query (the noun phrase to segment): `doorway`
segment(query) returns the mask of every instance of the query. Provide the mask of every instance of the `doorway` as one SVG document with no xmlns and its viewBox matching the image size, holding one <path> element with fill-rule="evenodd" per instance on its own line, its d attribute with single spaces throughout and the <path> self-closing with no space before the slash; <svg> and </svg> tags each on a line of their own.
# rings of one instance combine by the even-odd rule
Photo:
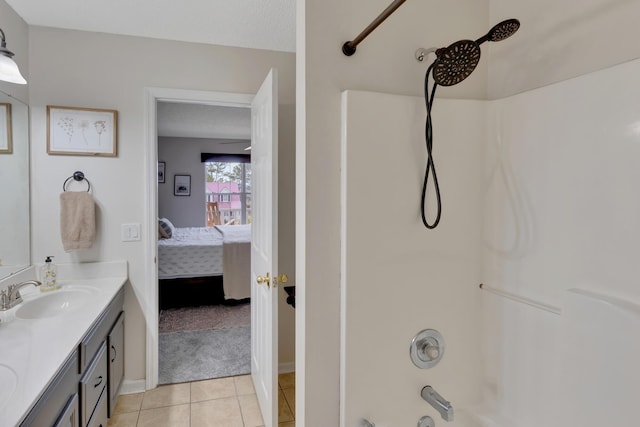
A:
<svg viewBox="0 0 640 427">
<path fill-rule="evenodd" d="M 146 129 L 147 151 L 146 165 L 148 205 L 147 216 L 150 220 L 146 225 L 145 231 L 148 236 L 154 236 L 157 231 L 157 173 L 158 167 L 157 136 L 157 102 L 168 102 L 201 103 L 235 107 L 248 105 L 253 98 L 252 95 L 150 88 L 146 92 Z M 293 278 L 295 259 L 294 244 L 295 240 L 293 210 L 295 203 L 294 179 L 295 175 L 295 107 L 291 105 L 279 106 L 288 117 L 285 121 L 286 135 L 283 139 L 287 145 L 284 153 L 285 180 L 283 180 L 284 190 L 281 194 L 289 194 L 288 200 L 278 204 L 280 214 L 278 215 L 282 230 L 286 230 L 288 243 L 285 249 L 284 270 Z M 146 295 L 142 302 L 147 322 L 147 371 L 146 386 L 149 391 L 158 385 L 158 316 L 157 267 L 156 263 L 157 251 L 156 240 L 146 239 L 147 262 L 146 267 Z M 290 342 L 286 344 L 285 348 L 291 347 L 291 356 L 280 360 L 280 372 L 292 372 L 295 365 L 293 357 L 295 344 L 293 343 L 295 315 L 292 307 L 286 305 L 287 295 L 281 286 L 277 297 L 283 302 L 281 306 L 287 307 L 291 322 L 284 322 Z M 169 173 L 165 179 L 170 179 Z M 272 395 L 277 396 L 277 391 Z"/>
<path fill-rule="evenodd" d="M 159 378 L 159 356 L 158 352 L 159 338 L 158 326 L 159 322 L 159 315 L 158 311 L 159 303 L 157 258 L 158 260 L 157 241 L 154 237 L 158 235 L 158 172 L 158 153 L 157 114 L 159 102 L 165 102 L 210 105 L 225 107 L 249 108 L 253 95 L 218 92 L 194 91 L 158 88 L 147 88 L 146 93 L 147 171 L 147 179 L 149 184 L 147 188 L 147 211 L 146 216 L 149 220 L 147 226 L 147 259 L 146 271 L 148 280 L 147 284 L 146 313 L 147 326 L 146 388 L 149 390 L 157 387 Z M 165 181 L 169 176 L 165 175 Z"/>
<path fill-rule="evenodd" d="M 251 313 L 250 308 L 251 286 L 251 126 L 251 109 L 244 107 L 233 107 L 194 103 L 158 101 L 157 106 L 158 163 L 162 173 L 158 178 L 158 203 L 159 229 L 158 250 L 159 338 L 159 384 L 172 384 L 251 374 Z"/>
</svg>

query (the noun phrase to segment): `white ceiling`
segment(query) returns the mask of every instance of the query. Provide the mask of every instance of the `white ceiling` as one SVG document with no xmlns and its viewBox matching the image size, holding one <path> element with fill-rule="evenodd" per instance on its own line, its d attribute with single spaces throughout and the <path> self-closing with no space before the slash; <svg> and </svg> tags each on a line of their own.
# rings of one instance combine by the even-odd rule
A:
<svg viewBox="0 0 640 427">
<path fill-rule="evenodd" d="M 5 0 L 29 25 L 89 31 L 220 45 L 290 52 L 295 52 L 295 0 L 99 0 Z"/>
</svg>

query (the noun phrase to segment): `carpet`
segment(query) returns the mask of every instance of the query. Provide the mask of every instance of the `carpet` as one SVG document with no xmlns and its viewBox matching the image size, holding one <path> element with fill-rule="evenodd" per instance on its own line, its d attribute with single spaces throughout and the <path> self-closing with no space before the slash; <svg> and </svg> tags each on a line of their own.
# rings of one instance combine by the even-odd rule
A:
<svg viewBox="0 0 640 427">
<path fill-rule="evenodd" d="M 159 333 L 163 333 L 185 331 L 192 331 L 210 329 L 219 329 L 242 326 L 250 326 L 250 303 L 244 303 L 232 306 L 222 305 L 215 305 L 195 307 L 176 308 L 161 310 L 159 318 Z"/>
<path fill-rule="evenodd" d="M 159 334 L 159 384 L 168 384 L 195 381 L 207 379 L 249 374 L 251 370 L 251 332 L 249 326 L 220 329 L 210 329 L 194 331 L 165 333 Z"/>
</svg>

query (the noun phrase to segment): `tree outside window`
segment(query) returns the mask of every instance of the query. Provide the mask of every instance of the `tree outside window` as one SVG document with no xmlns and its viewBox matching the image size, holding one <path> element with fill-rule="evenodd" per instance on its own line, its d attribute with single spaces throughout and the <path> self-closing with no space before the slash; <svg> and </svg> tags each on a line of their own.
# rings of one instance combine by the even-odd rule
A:
<svg viewBox="0 0 640 427">
<path fill-rule="evenodd" d="M 225 224 L 247 224 L 251 223 L 251 165 L 247 163 L 217 161 L 215 162 L 205 162 L 206 190 L 206 200 L 212 202 L 218 202 L 218 208 Z"/>
</svg>

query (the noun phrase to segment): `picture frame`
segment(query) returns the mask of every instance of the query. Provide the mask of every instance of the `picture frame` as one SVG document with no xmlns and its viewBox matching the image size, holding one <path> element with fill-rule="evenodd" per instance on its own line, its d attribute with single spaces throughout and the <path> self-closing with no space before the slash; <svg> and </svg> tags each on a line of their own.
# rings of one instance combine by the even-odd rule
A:
<svg viewBox="0 0 640 427">
<path fill-rule="evenodd" d="M 55 106 L 47 105 L 46 109 L 47 115 L 47 154 L 54 155 L 99 156 L 113 157 L 117 156 L 117 110 Z"/>
<path fill-rule="evenodd" d="M 12 154 L 12 131 L 11 108 L 11 103 L 0 103 L 0 154 Z"/>
<path fill-rule="evenodd" d="M 165 173 L 166 163 L 164 162 L 160 162 L 159 160 L 158 165 L 158 183 L 165 183 Z"/>
<path fill-rule="evenodd" d="M 174 196 L 190 196 L 191 179 L 191 175 L 174 175 Z"/>
</svg>

